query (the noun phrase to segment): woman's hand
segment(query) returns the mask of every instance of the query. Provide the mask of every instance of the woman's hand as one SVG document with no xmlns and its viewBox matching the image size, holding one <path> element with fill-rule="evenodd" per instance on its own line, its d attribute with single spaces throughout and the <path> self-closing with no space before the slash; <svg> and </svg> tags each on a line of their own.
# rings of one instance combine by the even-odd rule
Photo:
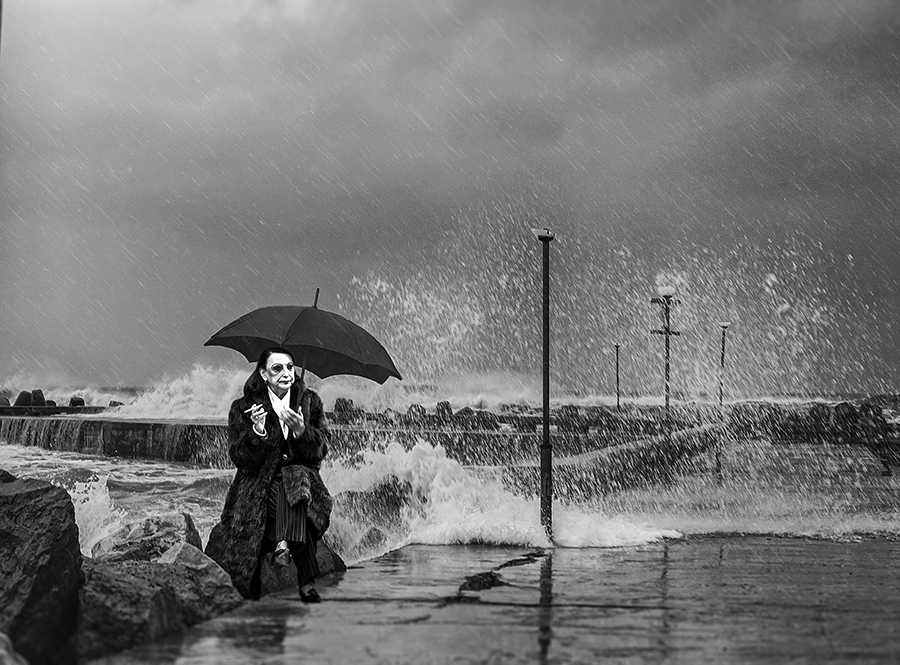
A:
<svg viewBox="0 0 900 665">
<path fill-rule="evenodd" d="M 258 436 L 262 437 L 266 436 L 265 422 L 267 413 L 261 404 L 254 404 L 251 408 L 244 411 L 244 413 L 248 413 L 253 426 L 253 430 Z"/>
<path fill-rule="evenodd" d="M 302 412 L 293 411 L 292 409 L 286 409 L 282 415 L 282 419 L 288 426 L 295 437 L 301 436 L 305 430 L 305 424 Z"/>
</svg>

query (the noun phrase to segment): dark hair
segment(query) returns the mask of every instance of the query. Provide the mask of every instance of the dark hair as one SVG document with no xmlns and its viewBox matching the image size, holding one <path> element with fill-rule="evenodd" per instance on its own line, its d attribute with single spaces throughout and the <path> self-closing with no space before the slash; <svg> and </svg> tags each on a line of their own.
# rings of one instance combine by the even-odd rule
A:
<svg viewBox="0 0 900 665">
<path fill-rule="evenodd" d="M 245 382 L 243 390 L 244 397 L 252 397 L 260 395 L 265 392 L 267 385 L 260 374 L 260 370 L 265 369 L 269 358 L 276 353 L 284 354 L 294 359 L 294 354 L 286 349 L 281 347 L 268 347 L 262 351 L 256 365 L 248 378 Z M 295 372 L 295 381 L 299 382 L 299 378 Z"/>
</svg>

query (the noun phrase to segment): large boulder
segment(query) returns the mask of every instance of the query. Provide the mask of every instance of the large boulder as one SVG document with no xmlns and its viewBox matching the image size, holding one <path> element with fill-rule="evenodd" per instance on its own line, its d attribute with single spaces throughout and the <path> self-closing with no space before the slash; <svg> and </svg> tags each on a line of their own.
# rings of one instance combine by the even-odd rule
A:
<svg viewBox="0 0 900 665">
<path fill-rule="evenodd" d="M 4 633 L 0 632 L 0 665 L 30 665 L 15 649 L 9 636 Z"/>
<path fill-rule="evenodd" d="M 86 581 L 79 595 L 81 606 L 74 643 L 79 658 L 88 659 L 108 654 L 182 630 L 196 623 L 210 619 L 241 605 L 244 601 L 231 584 L 228 574 L 192 545 L 181 543 L 165 554 L 159 562 L 131 561 L 103 562 L 89 560 L 85 562 Z"/>
<path fill-rule="evenodd" d="M 170 548 L 182 542 L 188 543 L 202 551 L 202 542 L 198 531 L 189 513 L 176 514 L 163 515 L 145 519 L 141 522 L 127 525 L 95 544 L 92 550 L 92 557 L 106 562 L 121 561 L 154 561 Z"/>
<path fill-rule="evenodd" d="M 196 547 L 186 542 L 182 542 L 172 547 L 160 557 L 157 563 L 174 565 L 177 570 L 182 567 L 189 569 L 191 584 L 173 587 L 181 603 L 183 616 L 189 624 L 203 621 L 231 610 L 243 603 L 244 599 L 233 586 L 229 575 L 218 564 Z"/>
<path fill-rule="evenodd" d="M 68 492 L 45 481 L 30 479 L 17 479 L 6 471 L 0 470 L 0 631 L 8 634 L 17 650 L 34 665 L 49 662 L 58 653 L 75 629 L 79 587 L 83 584 L 82 559 L 73 505 Z"/>
</svg>

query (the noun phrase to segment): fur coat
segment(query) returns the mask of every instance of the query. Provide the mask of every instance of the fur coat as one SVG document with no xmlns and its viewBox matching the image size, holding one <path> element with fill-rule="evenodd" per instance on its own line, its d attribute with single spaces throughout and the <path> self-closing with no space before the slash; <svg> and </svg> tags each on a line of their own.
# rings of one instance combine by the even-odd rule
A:
<svg viewBox="0 0 900 665">
<path fill-rule="evenodd" d="M 303 389 L 296 383 L 291 387 L 290 404 L 295 410 L 300 403 L 306 425 L 304 433 L 297 439 L 289 430 L 286 440 L 266 390 L 261 396 L 237 398 L 231 405 L 228 422 L 228 453 L 237 470 L 227 494 L 220 522 L 221 548 L 220 565 L 229 573 L 236 588 L 244 597 L 252 597 L 251 582 L 259 565 L 265 532 L 269 486 L 284 464 L 300 464 L 314 470 L 316 477 L 321 462 L 328 450 L 329 435 L 321 399 L 314 391 Z M 256 403 L 262 404 L 267 414 L 265 423 L 266 437 L 259 437 L 253 430 L 249 415 L 243 412 Z M 319 532 L 314 534 L 318 540 L 324 533 Z"/>
</svg>

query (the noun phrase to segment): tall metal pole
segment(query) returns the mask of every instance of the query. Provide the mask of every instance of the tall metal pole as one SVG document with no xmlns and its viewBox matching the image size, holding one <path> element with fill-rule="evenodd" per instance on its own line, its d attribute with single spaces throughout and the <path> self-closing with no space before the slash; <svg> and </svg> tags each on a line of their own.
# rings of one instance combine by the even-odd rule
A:
<svg viewBox="0 0 900 665">
<path fill-rule="evenodd" d="M 665 411 L 667 420 L 669 419 L 670 399 L 670 343 L 671 327 L 670 322 L 671 296 L 668 295 L 663 298 L 664 302 L 665 320 L 664 328 L 665 334 L 664 336 L 665 340 Z"/>
<path fill-rule="evenodd" d="M 620 344 L 616 343 L 615 345 L 616 375 L 616 408 L 618 412 L 620 409 L 620 371 L 619 352 Z"/>
<path fill-rule="evenodd" d="M 552 518 L 552 447 L 550 439 L 550 399 L 549 395 L 550 339 L 550 305 L 549 246 L 555 236 L 549 229 L 531 229 L 543 246 L 543 383 L 542 387 L 543 399 L 543 436 L 541 446 L 540 462 L 541 522 L 548 539 L 553 543 Z"/>
<path fill-rule="evenodd" d="M 726 332 L 731 322 L 720 322 L 721 332 L 721 350 L 720 361 L 719 384 L 719 410 L 720 420 L 723 426 L 720 431 L 719 437 L 715 451 L 715 464 L 716 478 L 719 485 L 722 485 L 722 462 L 721 457 L 723 444 L 725 415 L 724 414 L 724 383 L 725 361 L 725 352 Z"/>
<path fill-rule="evenodd" d="M 675 291 L 674 287 L 668 286 L 662 286 L 658 288 L 660 297 L 651 298 L 651 302 L 662 306 L 663 310 L 663 328 L 660 330 L 651 330 L 651 334 L 662 334 L 665 338 L 665 413 L 666 425 L 670 426 L 670 336 L 674 335 L 679 336 L 680 332 L 671 330 L 671 306 L 680 302 L 673 299 Z"/>
<path fill-rule="evenodd" d="M 720 322 L 719 324 L 721 328 L 721 350 L 720 363 L 719 386 L 719 406 L 720 414 L 723 414 L 724 390 L 725 355 L 726 332 L 731 322 Z"/>
</svg>

